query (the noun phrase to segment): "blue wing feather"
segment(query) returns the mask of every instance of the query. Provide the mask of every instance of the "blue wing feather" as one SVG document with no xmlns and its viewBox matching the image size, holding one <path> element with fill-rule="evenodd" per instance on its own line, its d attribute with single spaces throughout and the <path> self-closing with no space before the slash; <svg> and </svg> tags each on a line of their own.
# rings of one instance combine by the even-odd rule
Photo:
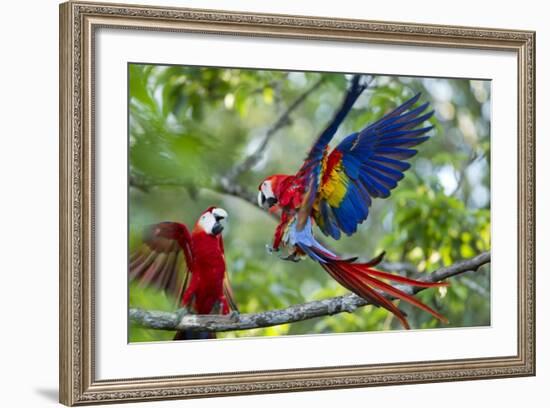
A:
<svg viewBox="0 0 550 408">
<path fill-rule="evenodd" d="M 329 231 L 328 235 L 336 238 L 334 239 L 339 239 L 341 235 L 341 231 L 338 226 L 338 224 L 332 212 L 332 210 L 326 201 L 322 201 L 320 204 L 320 211 L 322 218 L 322 225 L 324 230 Z"/>
<path fill-rule="evenodd" d="M 382 163 L 386 166 L 393 169 L 398 171 L 403 172 L 409 169 L 410 168 L 410 164 L 409 163 L 386 157 L 384 156 L 376 155 L 369 159 L 369 162 Z"/>
<path fill-rule="evenodd" d="M 393 178 L 387 176 L 383 174 L 372 168 L 366 167 L 365 167 L 363 171 L 369 175 L 372 179 L 376 180 L 382 185 L 389 190 L 395 188 L 397 184 L 397 181 Z"/>
<path fill-rule="evenodd" d="M 393 178 L 397 181 L 401 180 L 404 176 L 403 172 L 395 169 L 386 165 L 383 165 L 374 160 L 370 160 L 366 162 L 366 165 L 371 168 L 375 169 L 388 176 Z"/>
<path fill-rule="evenodd" d="M 342 105 L 328 126 L 319 137 L 312 147 L 306 159 L 306 166 L 313 165 L 318 165 L 323 156 L 326 148 L 336 132 L 338 128 L 345 118 L 353 106 L 355 102 L 366 88 L 366 85 L 361 85 L 361 75 L 355 75 L 351 81 L 350 86 L 342 103 Z"/>
<path fill-rule="evenodd" d="M 380 197 L 385 198 L 390 195 L 390 190 L 369 174 L 363 173 L 361 179 L 367 186 L 367 190 L 372 191 L 371 195 L 374 199 Z M 345 197 L 344 200 L 345 202 Z"/>
</svg>

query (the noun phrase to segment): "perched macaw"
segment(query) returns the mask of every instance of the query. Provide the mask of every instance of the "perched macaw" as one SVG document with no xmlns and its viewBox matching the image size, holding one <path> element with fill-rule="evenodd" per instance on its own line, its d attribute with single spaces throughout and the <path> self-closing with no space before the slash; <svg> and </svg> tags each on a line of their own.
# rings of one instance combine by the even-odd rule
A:
<svg viewBox="0 0 550 408">
<path fill-rule="evenodd" d="M 186 313 L 203 314 L 228 314 L 237 310 L 226 270 L 223 241 L 221 233 L 224 227 L 222 223 L 229 216 L 223 208 L 210 207 L 202 213 L 191 232 L 187 228 L 185 224 L 174 222 L 164 222 L 152 225 L 145 229 L 142 244 L 130 256 L 129 279 L 136 280 L 141 284 L 153 286 L 163 290 L 175 298 Z M 204 332 L 180 331 L 176 333 L 174 340 L 215 338 L 215 334 Z"/>
<path fill-rule="evenodd" d="M 418 152 L 411 148 L 429 139 L 426 134 L 433 126 L 421 127 L 433 115 L 433 111 L 425 112 L 428 102 L 413 109 L 421 94 L 415 96 L 367 127 L 344 138 L 338 146 L 329 152 L 329 143 L 357 99 L 366 87 L 361 82 L 360 76 L 354 76 L 342 105 L 332 122 L 313 145 L 304 163 L 295 175 L 279 174 L 268 177 L 259 185 L 258 204 L 274 213 L 280 213 L 280 222 L 276 229 L 270 250 L 278 251 L 282 245 L 288 249 L 289 255 L 283 259 L 298 261 L 304 254 L 316 261 L 339 283 L 359 296 L 395 314 L 405 328 L 410 328 L 404 313 L 379 293 L 384 292 L 418 307 L 446 323 L 444 317 L 412 296 L 379 279 L 392 281 L 407 285 L 426 287 L 443 286 L 447 283 L 434 283 L 419 281 L 373 269 L 382 259 L 383 254 L 367 263 L 356 263 L 356 258 L 344 259 L 320 244 L 313 235 L 312 224 L 316 224 L 325 235 L 338 239 L 344 234 L 351 235 L 356 232 L 358 224 L 366 220 L 373 197 L 387 198 L 410 166 L 406 161 Z"/>
</svg>

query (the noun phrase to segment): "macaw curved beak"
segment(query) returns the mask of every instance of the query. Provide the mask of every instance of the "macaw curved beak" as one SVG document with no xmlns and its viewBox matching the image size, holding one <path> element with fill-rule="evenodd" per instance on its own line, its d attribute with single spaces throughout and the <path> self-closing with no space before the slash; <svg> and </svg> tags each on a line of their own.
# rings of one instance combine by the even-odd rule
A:
<svg viewBox="0 0 550 408">
<path fill-rule="evenodd" d="M 219 234 L 223 231 L 224 227 L 220 222 L 216 222 L 212 228 L 212 233 L 213 235 L 217 235 Z"/>
<path fill-rule="evenodd" d="M 266 198 L 265 194 L 261 191 L 259 191 L 258 196 L 258 205 L 263 208 L 265 209 L 269 209 L 274 206 L 278 203 L 278 200 L 274 197 L 268 197 Z"/>
<path fill-rule="evenodd" d="M 227 215 L 224 210 L 222 214 L 213 213 L 215 220 L 215 222 L 211 230 L 211 231 L 213 235 L 217 235 L 221 233 L 223 231 L 224 227 L 223 223 L 226 218 Z"/>
<path fill-rule="evenodd" d="M 273 197 L 268 197 L 266 201 L 269 208 L 273 207 L 274 206 L 278 203 L 278 201 L 277 199 Z"/>
</svg>

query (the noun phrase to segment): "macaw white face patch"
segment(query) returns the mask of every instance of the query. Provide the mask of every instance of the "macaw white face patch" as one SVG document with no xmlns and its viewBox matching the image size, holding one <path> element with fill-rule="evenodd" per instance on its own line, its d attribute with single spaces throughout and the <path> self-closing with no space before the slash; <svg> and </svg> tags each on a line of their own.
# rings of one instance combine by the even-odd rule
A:
<svg viewBox="0 0 550 408">
<path fill-rule="evenodd" d="M 273 192 L 272 188 L 272 184 L 271 180 L 267 180 L 263 182 L 261 186 L 261 190 L 266 198 L 276 198 Z"/>
<path fill-rule="evenodd" d="M 222 221 L 228 217 L 228 213 L 224 209 L 220 208 L 215 208 L 210 211 L 208 211 L 202 214 L 198 222 L 199 225 L 207 234 L 214 235 L 214 227 Z"/>
<path fill-rule="evenodd" d="M 260 189 L 258 193 L 258 205 L 263 208 L 267 208 L 266 205 L 266 201 L 269 199 L 274 199 L 276 198 L 273 192 L 272 185 L 272 181 L 270 180 L 266 180 L 261 184 Z"/>
<path fill-rule="evenodd" d="M 227 218 L 228 216 L 228 214 L 224 209 L 220 208 L 214 208 L 212 211 L 213 216 L 217 219 L 219 220 L 223 220 Z"/>
</svg>

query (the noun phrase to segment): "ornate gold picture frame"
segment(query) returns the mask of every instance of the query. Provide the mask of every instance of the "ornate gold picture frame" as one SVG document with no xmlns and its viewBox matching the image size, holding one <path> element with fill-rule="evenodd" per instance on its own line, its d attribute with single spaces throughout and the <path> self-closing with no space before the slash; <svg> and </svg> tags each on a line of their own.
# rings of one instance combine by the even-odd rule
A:
<svg viewBox="0 0 550 408">
<path fill-rule="evenodd" d="M 65 405 L 153 400 L 327 389 L 430 382 L 528 376 L 535 374 L 535 32 L 525 31 L 353 20 L 142 6 L 70 2 L 60 5 L 60 401 Z M 97 30 L 105 28 L 112 30 L 138 30 L 144 33 L 162 32 L 228 35 L 238 38 L 255 37 L 259 38 L 317 40 L 339 43 L 366 43 L 384 45 L 431 47 L 513 53 L 517 61 L 517 157 L 518 164 L 517 183 L 517 265 L 509 265 L 517 275 L 517 352 L 511 355 L 496 355 L 490 357 L 390 363 L 262 370 L 169 376 L 148 375 L 137 378 L 97 378 L 95 301 L 96 297 L 96 272 L 95 193 L 101 186 L 96 183 L 95 52 Z"/>
</svg>

